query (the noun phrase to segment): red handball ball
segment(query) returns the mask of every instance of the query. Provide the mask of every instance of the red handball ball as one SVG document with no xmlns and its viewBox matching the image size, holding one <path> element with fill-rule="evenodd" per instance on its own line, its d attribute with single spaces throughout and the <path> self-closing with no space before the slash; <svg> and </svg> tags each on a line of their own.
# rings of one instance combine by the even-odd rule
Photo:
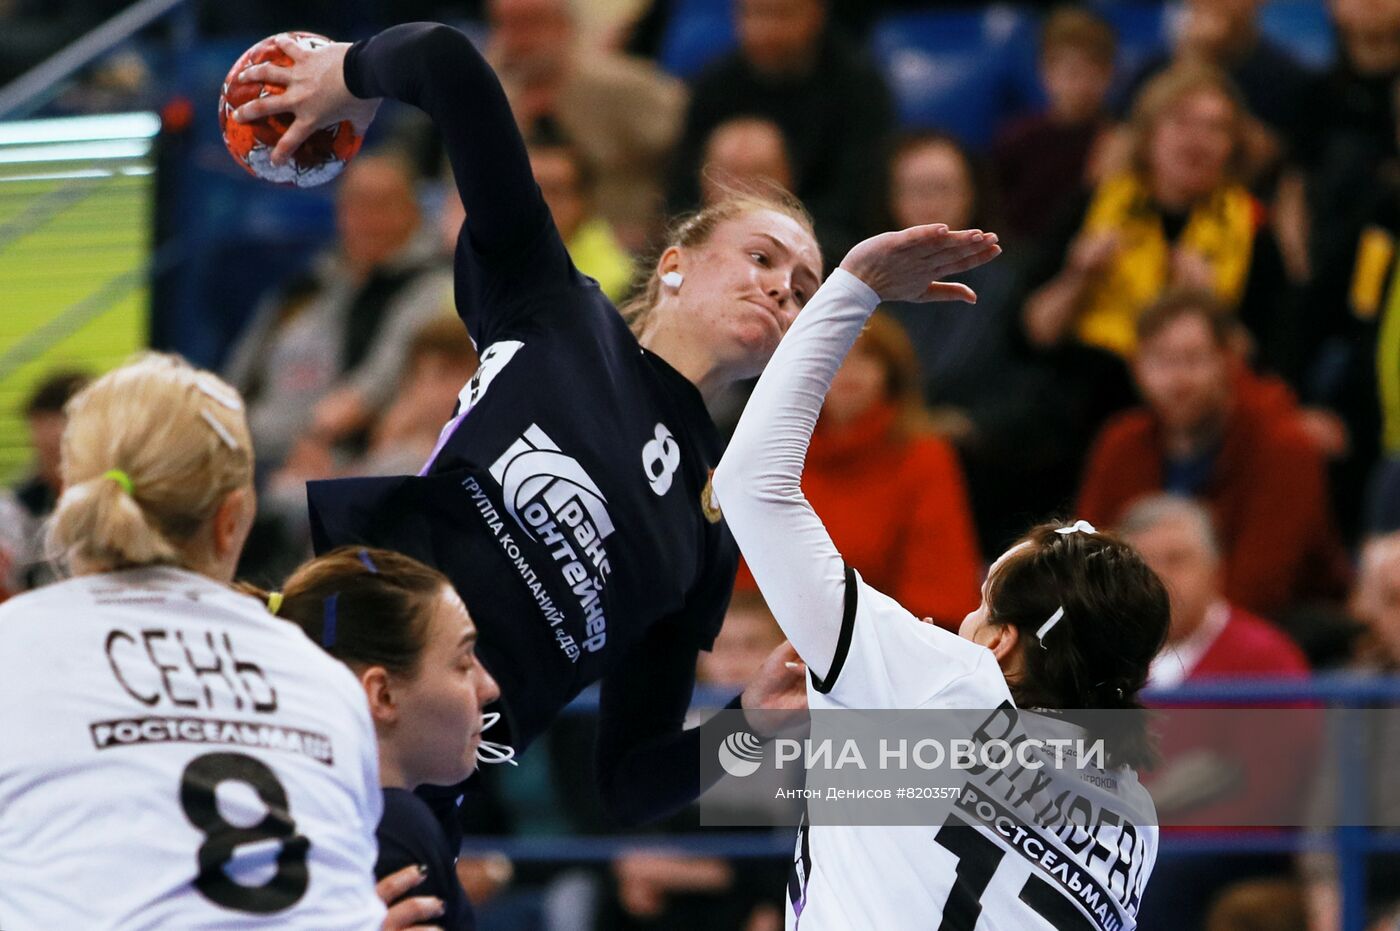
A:
<svg viewBox="0 0 1400 931">
<path fill-rule="evenodd" d="M 274 35 L 249 48 L 234 64 L 223 82 L 219 103 L 219 121 L 226 147 L 234 159 L 247 171 L 256 177 L 279 184 L 300 187 L 318 186 L 335 178 L 360 149 L 363 139 L 348 121 L 320 128 L 299 147 L 287 163 L 277 167 L 271 160 L 272 150 L 293 121 L 290 113 L 275 114 L 249 123 L 240 123 L 233 118 L 233 110 L 259 97 L 283 94 L 286 88 L 260 82 L 237 82 L 237 75 L 250 66 L 266 62 L 289 67 L 293 61 L 277 46 Z M 332 43 L 327 37 L 309 32 L 281 33 L 306 49 L 315 49 Z"/>
</svg>

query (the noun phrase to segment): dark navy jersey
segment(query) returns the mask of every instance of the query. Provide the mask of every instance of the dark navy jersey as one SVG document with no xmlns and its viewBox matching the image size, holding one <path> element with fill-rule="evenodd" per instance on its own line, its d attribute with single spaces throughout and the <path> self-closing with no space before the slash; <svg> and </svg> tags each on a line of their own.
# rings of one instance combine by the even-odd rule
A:
<svg viewBox="0 0 1400 931">
<path fill-rule="evenodd" d="M 459 590 L 481 633 L 478 653 L 500 683 L 511 742 L 526 746 L 585 685 L 604 679 L 601 742 L 608 745 L 609 707 L 645 701 L 657 707 L 614 712 L 648 718 L 624 753 L 679 731 L 693 685 L 694 656 L 710 646 L 723 618 L 737 563 L 737 547 L 708 500 L 709 474 L 720 453 L 718 438 L 696 387 L 657 356 L 645 352 L 597 285 L 574 268 L 530 173 L 527 156 L 498 81 L 464 35 L 447 27 L 417 24 L 393 28 L 351 48 L 344 63 L 347 86 L 360 97 L 389 96 L 424 108 L 442 131 L 468 217 L 459 239 L 455 261 L 457 304 L 480 352 L 481 363 L 420 477 L 312 482 L 309 492 L 317 550 L 346 543 L 370 543 L 403 551 L 445 570 Z"/>
<path fill-rule="evenodd" d="M 381 880 L 407 866 L 426 867 L 426 874 L 420 884 L 406 893 L 404 897 L 432 896 L 442 900 L 444 913 L 433 920 L 433 926 L 446 931 L 474 931 L 476 926 L 472 907 L 456 874 L 457 851 L 427 804 L 409 791 L 397 788 L 384 788 L 382 792 L 384 804 L 382 819 L 376 831 L 379 852 L 374 871 L 376 880 Z"/>
</svg>

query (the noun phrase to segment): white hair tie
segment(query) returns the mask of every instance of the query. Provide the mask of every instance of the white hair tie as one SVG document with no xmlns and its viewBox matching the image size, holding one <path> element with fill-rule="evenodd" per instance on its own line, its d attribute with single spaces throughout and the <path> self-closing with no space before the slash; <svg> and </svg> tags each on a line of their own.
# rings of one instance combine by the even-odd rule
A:
<svg viewBox="0 0 1400 931">
<path fill-rule="evenodd" d="M 243 402 L 236 390 L 216 380 L 207 373 L 201 372 L 196 374 L 194 382 L 197 389 L 215 402 L 232 411 L 241 411 L 245 408 Z"/>
<path fill-rule="evenodd" d="M 239 446 L 236 439 L 222 423 L 207 409 L 202 409 L 199 414 L 228 447 L 232 450 L 238 450 Z"/>
<path fill-rule="evenodd" d="M 1056 528 L 1055 533 L 1062 535 L 1067 535 L 1079 532 L 1090 534 L 1095 534 L 1098 532 L 1094 526 L 1088 522 L 1082 519 L 1076 521 L 1073 525 L 1065 527 Z"/>
<path fill-rule="evenodd" d="M 1044 640 L 1046 636 L 1065 615 L 1065 609 L 1061 605 L 1036 632 L 1037 639 L 1039 640 L 1042 649 L 1049 649 L 1044 645 Z"/>
</svg>

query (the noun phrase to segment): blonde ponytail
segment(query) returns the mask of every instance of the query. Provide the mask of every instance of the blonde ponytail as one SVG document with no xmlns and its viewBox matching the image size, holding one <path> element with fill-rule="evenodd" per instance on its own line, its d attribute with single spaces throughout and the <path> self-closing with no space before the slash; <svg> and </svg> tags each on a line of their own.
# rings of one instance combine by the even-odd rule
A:
<svg viewBox="0 0 1400 931">
<path fill-rule="evenodd" d="M 175 548 L 149 521 L 136 499 L 110 478 L 99 477 L 68 487 L 64 492 L 49 528 L 51 546 L 62 540 L 80 541 L 81 555 L 69 547 L 58 544 L 66 557 L 80 556 L 83 562 L 113 568 L 136 565 L 173 564 L 179 561 Z"/>
<path fill-rule="evenodd" d="M 103 377 L 75 396 L 65 409 L 69 419 L 62 439 L 62 472 L 65 488 L 48 527 L 50 553 L 82 572 L 165 564 L 188 565 L 188 546 L 231 491 L 251 485 L 253 462 L 251 441 L 238 392 L 210 373 L 195 369 L 177 357 L 150 352 Z"/>
</svg>

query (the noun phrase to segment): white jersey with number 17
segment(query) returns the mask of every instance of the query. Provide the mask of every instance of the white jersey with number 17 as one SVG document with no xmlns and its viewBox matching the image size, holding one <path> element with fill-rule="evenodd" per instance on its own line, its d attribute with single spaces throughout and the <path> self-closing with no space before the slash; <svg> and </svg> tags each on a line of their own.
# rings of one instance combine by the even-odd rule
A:
<svg viewBox="0 0 1400 931">
<path fill-rule="evenodd" d="M 258 601 L 183 569 L 157 568 L 80 577 L 10 600 L 0 608 L 0 927 L 10 931 L 33 929 L 237 928 L 378 929 L 384 911 L 374 894 L 375 829 L 382 809 L 375 737 L 362 690 L 351 673 L 289 623 L 272 617 Z"/>
<path fill-rule="evenodd" d="M 952 812 L 941 826 L 895 827 L 802 826 L 796 847 L 787 903 L 788 927 L 808 931 L 842 931 L 853 928 L 927 928 L 942 931 L 1133 931 L 1140 897 L 1155 862 L 1158 840 L 1153 803 L 1130 768 L 1053 767 L 1047 758 L 1039 772 L 1051 775 L 1045 784 L 1014 768 L 967 776 Z M 917 618 L 847 570 L 847 613 L 836 658 L 824 679 L 808 678 L 810 709 L 964 709 L 1016 717 L 1029 737 L 1074 739 L 1087 737 L 1081 729 L 1064 721 L 1016 712 L 1002 672 L 989 650 Z M 1053 807 L 1064 816 L 1036 824 L 1034 810 Z"/>
</svg>

